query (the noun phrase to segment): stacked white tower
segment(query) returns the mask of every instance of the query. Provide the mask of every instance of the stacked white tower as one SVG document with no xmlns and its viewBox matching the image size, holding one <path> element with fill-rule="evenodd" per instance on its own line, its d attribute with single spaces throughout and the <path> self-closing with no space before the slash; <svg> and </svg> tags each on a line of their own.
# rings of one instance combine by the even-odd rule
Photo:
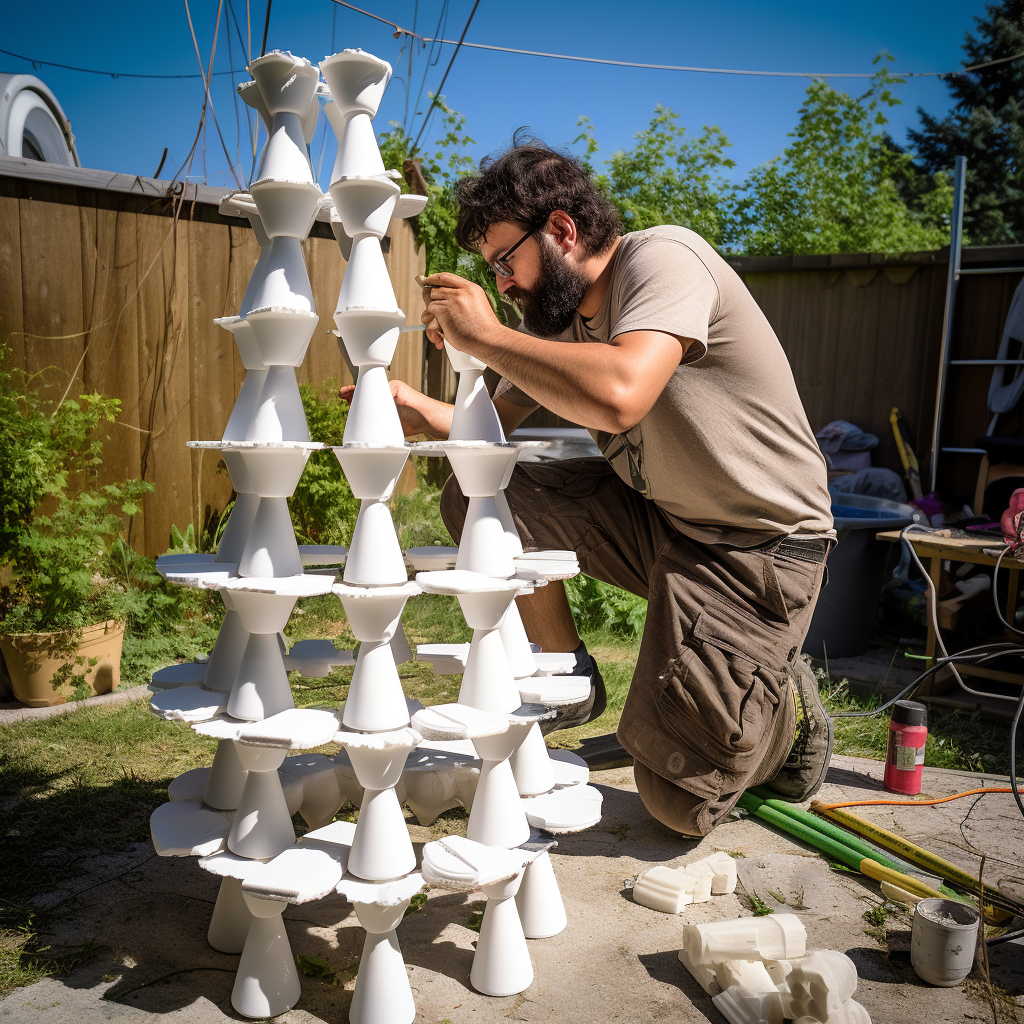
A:
<svg viewBox="0 0 1024 1024">
<path fill-rule="evenodd" d="M 392 71 L 387 63 L 359 50 L 344 50 L 315 66 L 276 50 L 251 63 L 252 80 L 239 90 L 264 119 L 269 135 L 251 191 L 230 196 L 221 208 L 251 222 L 262 251 L 238 315 L 217 321 L 234 336 L 247 374 L 221 440 L 190 443 L 222 454 L 238 496 L 218 554 L 165 556 L 157 566 L 173 582 L 219 591 L 228 612 L 209 660 L 155 673 L 152 711 L 219 741 L 213 765 L 185 773 L 168 787 L 170 799 L 151 816 L 154 846 L 161 856 L 192 856 L 222 883 L 207 936 L 215 949 L 241 955 L 231 1003 L 244 1017 L 270 1017 L 294 1007 L 302 991 L 282 918 L 283 908 L 338 892 L 351 901 L 367 933 L 349 1019 L 358 1024 L 411 1024 L 416 1011 L 395 929 L 424 878 L 453 889 L 482 888 L 489 902 L 470 980 L 484 994 L 507 995 L 526 989 L 534 977 L 526 939 L 554 935 L 567 923 L 547 851 L 555 842 L 546 831 L 573 832 L 599 821 L 600 799 L 578 757 L 548 754 L 537 723 L 587 698 L 588 680 L 535 674 L 566 666 L 564 655 L 539 668 L 515 609 L 514 596 L 579 570 L 570 552 L 523 553 L 501 492 L 524 445 L 507 443 L 481 380 L 482 365 L 451 348 L 448 352 L 461 376 L 452 440 L 428 447 L 448 455 L 471 504 L 465 534 L 452 569 L 406 578 L 415 553 L 401 553 L 388 502 L 413 446 L 406 444 L 386 375 L 406 316 L 398 309 L 380 245 L 390 219 L 422 210 L 425 198 L 403 196 L 382 163 L 371 124 Z M 298 548 L 286 506 L 312 450 L 295 376 L 318 320 L 301 247 L 318 212 L 329 205 L 334 232 L 348 261 L 334 317 L 338 334 L 357 377 L 343 441 L 334 451 L 361 505 L 350 548 Z M 458 704 L 425 709 L 404 697 L 395 662 L 410 655 L 399 622 L 408 598 L 422 592 L 455 594 L 473 632 Z M 304 641 L 285 654 L 281 633 L 299 597 L 336 592 L 360 645 L 345 706 L 339 710 L 294 709 L 286 669 L 321 675 L 352 658 L 324 641 Z M 403 801 L 426 823 L 457 802 L 471 808 L 468 835 L 426 845 L 421 874 L 400 807 Z M 307 152 L 321 98 L 339 141 L 329 198 L 315 184 Z M 357 825 L 332 820 L 347 796 L 361 804 Z M 298 810 L 313 830 L 297 841 L 290 817 Z M 329 743 L 341 745 L 337 758 L 300 752 Z M 345 562 L 343 580 L 335 569 L 303 570 Z"/>
</svg>

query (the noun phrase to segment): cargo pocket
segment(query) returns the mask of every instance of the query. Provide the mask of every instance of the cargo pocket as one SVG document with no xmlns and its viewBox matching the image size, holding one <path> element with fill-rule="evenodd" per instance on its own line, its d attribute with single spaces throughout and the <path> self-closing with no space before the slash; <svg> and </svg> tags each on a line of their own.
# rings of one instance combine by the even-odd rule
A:
<svg viewBox="0 0 1024 1024">
<path fill-rule="evenodd" d="M 780 676 L 785 659 L 779 657 L 771 628 L 735 611 L 709 603 L 699 614 L 685 640 L 682 652 L 668 665 L 656 706 L 662 723 L 679 753 L 669 761 L 667 776 L 678 785 L 714 803 L 722 793 L 733 793 L 758 769 L 770 742 L 781 687 Z"/>
</svg>

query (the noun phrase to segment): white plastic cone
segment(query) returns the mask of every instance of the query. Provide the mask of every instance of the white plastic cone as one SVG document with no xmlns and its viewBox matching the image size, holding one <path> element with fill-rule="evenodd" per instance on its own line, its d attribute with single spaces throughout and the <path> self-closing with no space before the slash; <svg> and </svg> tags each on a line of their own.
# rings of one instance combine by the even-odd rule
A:
<svg viewBox="0 0 1024 1024">
<path fill-rule="evenodd" d="M 363 498 L 355 527 L 343 576 L 343 582 L 368 586 L 397 584 L 407 581 L 407 571 L 389 508 L 385 502 Z"/>
<path fill-rule="evenodd" d="M 269 447 L 243 449 L 240 453 L 250 477 L 252 490 L 262 497 L 286 498 L 291 496 L 308 460 L 311 450 L 307 448 Z"/>
<path fill-rule="evenodd" d="M 270 577 L 281 577 L 301 574 L 303 569 L 285 497 L 263 497 L 260 501 L 249 536 L 239 560 L 239 574 L 243 576 Z"/>
<path fill-rule="evenodd" d="M 242 953 L 251 923 L 253 919 L 243 897 L 239 879 L 226 876 L 222 878 L 207 935 L 209 944 L 215 949 L 226 954 L 237 955 Z"/>
<path fill-rule="evenodd" d="M 247 68 L 259 87 L 262 99 L 271 117 L 281 113 L 291 113 L 301 117 L 305 116 L 315 96 L 319 76 L 316 68 L 307 60 L 293 55 L 287 51 L 274 50 L 251 61 Z"/>
<path fill-rule="evenodd" d="M 537 666 L 531 645 L 525 631 L 517 604 L 513 600 L 508 609 L 499 628 L 506 655 L 514 678 L 519 679 L 531 676 L 536 672 Z"/>
<path fill-rule="evenodd" d="M 247 319 L 262 360 L 264 364 L 294 367 L 301 364 L 319 319 L 315 312 L 276 307 L 265 307 L 252 311 Z"/>
<path fill-rule="evenodd" d="M 488 760 L 487 755 L 492 752 L 479 740 L 474 740 L 474 745 L 483 761 L 467 828 L 467 837 L 488 846 L 499 846 L 510 849 L 529 841 L 530 829 L 506 754 L 504 760 L 496 761 Z"/>
<path fill-rule="evenodd" d="M 218 692 L 228 692 L 231 688 L 240 665 L 249 636 L 249 631 L 245 629 L 237 612 L 229 608 L 225 613 L 224 619 L 213 648 L 210 653 L 203 679 L 203 687 Z M 221 591 L 222 599 L 227 592 Z"/>
<path fill-rule="evenodd" d="M 493 497 L 470 497 L 456 562 L 456 568 L 501 578 L 508 578 L 514 574 L 515 567 L 506 541 L 505 530 L 499 518 Z"/>
<path fill-rule="evenodd" d="M 493 996 L 506 996 L 522 992 L 532 983 L 534 974 L 527 945 L 514 898 L 521 875 L 509 882 L 501 882 L 483 887 L 487 903 L 470 977 L 471 984 L 478 992 Z"/>
<path fill-rule="evenodd" d="M 231 996 L 232 1005 L 241 1015 L 252 1018 L 264 1018 L 276 1016 L 292 1008 L 301 996 L 301 983 L 281 916 L 286 906 L 283 902 L 259 899 L 245 894 L 244 898 L 253 918 L 238 968 Z"/>
<path fill-rule="evenodd" d="M 294 705 L 276 634 L 265 634 L 253 633 L 249 637 L 243 657 L 227 703 L 227 713 L 233 717 L 246 721 L 258 721 L 293 707 Z"/>
<path fill-rule="evenodd" d="M 396 183 L 385 177 L 361 177 L 343 177 L 330 185 L 330 193 L 346 234 L 354 240 L 370 235 L 380 239 L 386 234 L 401 189 Z"/>
<path fill-rule="evenodd" d="M 258 207 L 265 230 L 270 237 L 286 236 L 303 240 L 308 234 L 323 198 L 319 186 L 310 181 L 291 182 L 268 177 L 252 183 L 250 191 Z"/>
<path fill-rule="evenodd" d="M 375 366 L 386 367 L 391 364 L 400 336 L 400 328 L 404 322 L 404 313 L 400 310 L 393 312 L 379 312 L 371 310 L 336 311 L 334 318 L 345 349 L 351 362 L 358 367 Z"/>
<path fill-rule="evenodd" d="M 263 150 L 257 175 L 257 180 L 276 179 L 292 182 L 313 182 L 313 175 L 306 148 L 301 119 L 293 114 L 280 114 L 274 117 L 268 140 Z"/>
<path fill-rule="evenodd" d="M 376 447 L 368 444 L 367 447 L 334 447 L 334 452 L 340 463 L 355 497 L 363 499 L 386 500 L 390 498 L 402 470 L 411 452 L 405 445 Z"/>
<path fill-rule="evenodd" d="M 294 441 L 310 441 L 309 432 L 294 369 L 290 366 L 271 366 L 265 373 L 265 381 L 260 397 L 254 408 L 245 440 L 271 442 Z"/>
<path fill-rule="evenodd" d="M 526 867 L 520 887 L 515 899 L 525 937 L 533 939 L 546 938 L 560 933 L 567 925 L 567 916 L 548 852 L 544 851 Z"/>
<path fill-rule="evenodd" d="M 218 742 L 217 750 L 204 788 L 203 801 L 211 807 L 223 810 L 233 810 L 237 808 L 242 794 L 247 776 L 247 772 L 239 759 L 233 739 L 223 739 Z"/>
<path fill-rule="evenodd" d="M 357 917 L 367 933 L 359 963 L 359 968 L 349 1013 L 350 1024 L 411 1024 L 415 1017 L 416 1011 L 407 973 L 395 930 L 409 904 L 408 899 L 393 907 L 383 907 L 373 904 L 353 904 Z"/>
<path fill-rule="evenodd" d="M 250 424 L 258 407 L 268 371 L 264 368 L 248 370 L 224 431 L 222 439 L 226 441 L 239 441 L 249 439 Z"/>
<path fill-rule="evenodd" d="M 255 859 L 265 859 L 277 856 L 295 842 L 295 836 L 278 769 L 283 761 L 285 752 L 283 748 L 260 748 L 238 744 L 237 749 L 240 760 L 249 771 L 227 841 L 228 849 L 239 856 Z"/>
<path fill-rule="evenodd" d="M 518 745 L 511 756 L 510 761 L 520 796 L 531 796 L 546 793 L 553 789 L 556 783 L 554 771 L 548 751 L 538 724 L 533 722 L 522 744 Z"/>
<path fill-rule="evenodd" d="M 237 563 L 240 559 L 247 539 L 260 504 L 260 499 L 256 494 L 237 489 L 236 497 L 215 557 L 216 562 Z"/>
<path fill-rule="evenodd" d="M 381 732 L 400 728 L 409 724 L 409 713 L 389 640 L 361 641 L 342 720 L 346 728 L 363 732 Z"/>
<path fill-rule="evenodd" d="M 392 73 L 391 65 L 382 59 L 361 50 L 349 49 L 324 58 L 319 65 L 320 71 L 330 91 L 332 99 L 343 117 L 348 117 L 355 113 L 361 113 L 372 118 L 376 113 Z"/>
<path fill-rule="evenodd" d="M 398 411 L 391 392 L 386 369 L 382 366 L 366 366 L 360 370 L 351 400 L 343 438 L 344 444 L 361 443 L 374 441 L 398 447 L 404 444 L 404 436 Z"/>
<path fill-rule="evenodd" d="M 353 240 L 350 258 L 343 277 L 336 310 L 363 309 L 392 312 L 398 309 L 393 288 L 387 270 L 379 240 L 372 235 Z"/>
<path fill-rule="evenodd" d="M 401 877 L 415 869 L 416 860 L 399 802 L 393 788 L 381 790 L 366 789 L 360 808 L 359 818 L 348 861 L 348 871 L 363 879 L 381 881 Z"/>
<path fill-rule="evenodd" d="M 521 700 L 504 649 L 499 632 L 495 629 L 489 630 L 478 629 L 474 632 L 460 690 L 459 703 L 494 713 L 511 714 L 520 706 Z M 466 603 L 476 595 L 460 595 L 460 603 Z"/>
<path fill-rule="evenodd" d="M 284 308 L 307 312 L 316 312 L 310 282 L 299 239 L 294 237 L 278 237 L 271 240 L 269 248 L 263 251 L 246 295 L 250 303 L 244 314 L 247 318 L 252 310 L 264 308 Z"/>
</svg>

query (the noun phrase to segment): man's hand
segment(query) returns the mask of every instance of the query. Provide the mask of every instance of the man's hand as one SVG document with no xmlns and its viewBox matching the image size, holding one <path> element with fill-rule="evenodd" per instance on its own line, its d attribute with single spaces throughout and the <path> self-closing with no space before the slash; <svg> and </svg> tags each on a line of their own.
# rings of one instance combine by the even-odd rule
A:
<svg viewBox="0 0 1024 1024">
<path fill-rule="evenodd" d="M 423 279 L 423 296 L 426 307 L 421 318 L 425 325 L 436 319 L 443 333 L 443 338 L 435 331 L 427 331 L 428 337 L 439 349 L 445 339 L 459 351 L 471 351 L 473 343 L 500 325 L 486 294 L 480 286 L 454 274 L 440 273 Z"/>
<path fill-rule="evenodd" d="M 447 439 L 450 430 L 453 407 L 437 400 L 431 398 L 414 389 L 403 381 L 396 379 L 390 381 L 390 388 L 397 407 L 403 432 L 406 437 L 423 434 L 432 439 Z M 339 397 L 346 402 L 351 402 L 355 389 L 355 384 L 342 386 L 339 390 Z"/>
</svg>

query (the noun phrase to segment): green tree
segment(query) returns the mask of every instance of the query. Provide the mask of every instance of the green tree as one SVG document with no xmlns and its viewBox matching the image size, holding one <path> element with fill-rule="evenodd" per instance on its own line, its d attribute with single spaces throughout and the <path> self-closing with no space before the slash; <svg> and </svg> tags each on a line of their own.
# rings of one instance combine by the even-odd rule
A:
<svg viewBox="0 0 1024 1024">
<path fill-rule="evenodd" d="M 618 208 L 626 231 L 640 230 L 659 224 L 673 224 L 691 228 L 713 243 L 724 242 L 729 215 L 729 187 L 721 171 L 736 166 L 723 152 L 731 144 L 718 126 L 705 126 L 699 136 L 687 139 L 685 127 L 679 124 L 679 114 L 658 104 L 647 128 L 635 135 L 636 145 L 630 150 L 616 152 L 607 162 L 608 173 L 595 175 L 596 182 Z M 575 141 L 586 143 L 585 162 L 598 150 L 589 118 L 582 117 L 577 124 L 584 130 Z"/>
<path fill-rule="evenodd" d="M 923 173 L 951 172 L 956 156 L 967 157 L 964 220 L 965 231 L 975 244 L 1004 244 L 1024 242 L 1024 58 L 949 76 L 945 81 L 956 103 L 952 111 L 940 121 L 918 107 L 921 129 L 908 132 Z M 966 33 L 964 43 L 965 67 L 1024 53 L 1024 0 L 1004 0 L 986 7 L 987 18 L 976 18 L 977 34 Z M 920 188 L 920 175 L 908 179 L 905 190 L 912 203 Z"/>
<path fill-rule="evenodd" d="M 397 121 L 390 122 L 393 130 L 381 134 L 378 141 L 385 167 L 402 169 L 415 161 L 429 202 L 413 223 L 418 243 L 426 248 L 426 273 L 450 272 L 458 274 L 481 285 L 487 293 L 496 312 L 508 324 L 512 307 L 500 300 L 494 278 L 481 255 L 464 251 L 456 244 L 455 235 L 458 209 L 453 190 L 456 181 L 474 173 L 475 161 L 468 151 L 475 141 L 466 133 L 464 116 L 448 107 L 443 97 L 439 97 L 436 107 L 441 116 L 444 131 L 433 152 L 413 151 L 411 138 Z M 407 174 L 402 191 L 410 191 Z"/>
<path fill-rule="evenodd" d="M 948 239 L 952 192 L 947 176 L 936 173 L 918 193 L 917 210 L 909 207 L 900 192 L 900 184 L 911 172 L 912 156 L 892 146 L 884 131 L 886 109 L 900 102 L 891 89 L 903 81 L 890 75 L 883 65 L 866 93 L 857 99 L 818 80 L 809 85 L 790 144 L 780 156 L 755 169 L 736 192 L 729 249 L 751 255 L 814 254 L 853 252 L 892 253 L 940 248 Z"/>
</svg>

